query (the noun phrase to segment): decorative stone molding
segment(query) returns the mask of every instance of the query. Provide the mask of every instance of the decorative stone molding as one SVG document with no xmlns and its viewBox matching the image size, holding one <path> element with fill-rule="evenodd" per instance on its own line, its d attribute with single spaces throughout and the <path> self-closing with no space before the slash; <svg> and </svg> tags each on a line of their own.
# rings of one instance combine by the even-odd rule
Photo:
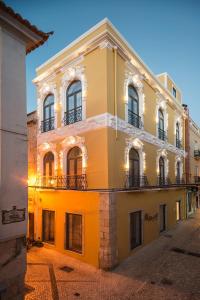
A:
<svg viewBox="0 0 200 300">
<path fill-rule="evenodd" d="M 134 86 L 138 94 L 139 100 L 139 116 L 141 117 L 142 123 L 143 125 L 144 119 L 145 100 L 145 96 L 143 90 L 143 82 L 142 84 L 143 77 L 137 70 L 136 68 L 135 71 L 135 72 L 126 71 L 125 73 L 124 88 L 124 93 L 125 111 L 125 121 L 128 122 L 128 87 L 131 83 Z"/>
<path fill-rule="evenodd" d="M 92 131 L 97 129 L 109 127 L 115 129 L 116 127 L 116 117 L 108 113 L 104 113 L 73 124 L 53 130 L 48 132 L 42 133 L 38 135 L 38 139 L 37 141 L 39 145 L 45 142 L 49 143 L 58 141 L 62 138 L 73 136 L 81 135 L 88 131 Z M 137 138 L 143 142 L 146 142 L 155 146 L 162 149 L 166 149 L 166 150 L 181 156 L 186 156 L 186 151 L 176 148 L 175 145 L 170 144 L 159 139 L 155 136 L 143 130 L 137 128 L 128 123 L 124 120 L 117 118 L 118 130 L 125 133 L 132 138 Z"/>
<path fill-rule="evenodd" d="M 128 176 L 129 170 L 129 153 L 131 149 L 132 148 L 133 148 L 138 151 L 140 163 L 140 176 L 143 176 L 144 174 L 146 165 L 145 160 L 145 154 L 143 150 L 143 143 L 137 138 L 128 138 L 126 139 L 125 156 L 125 169 Z"/>
<path fill-rule="evenodd" d="M 100 49 L 104 49 L 107 48 L 111 50 L 114 48 L 114 44 L 113 44 L 108 40 L 106 39 L 100 43 L 99 46 Z"/>
<path fill-rule="evenodd" d="M 159 174 L 159 161 L 160 157 L 163 157 L 165 163 L 165 167 L 164 169 L 165 173 L 165 177 L 168 177 L 169 167 L 169 161 L 167 157 L 167 150 L 165 149 L 160 149 L 158 150 L 157 151 L 156 164 L 157 172 L 158 176 Z"/>
<path fill-rule="evenodd" d="M 86 118 L 86 106 L 87 86 L 87 82 L 85 74 L 85 67 L 81 66 L 75 66 L 71 67 L 67 68 L 69 69 L 65 69 L 65 71 L 61 81 L 62 83 L 60 89 L 60 94 L 62 115 L 62 119 L 63 121 L 65 110 L 66 112 L 66 92 L 69 85 L 75 80 L 80 80 L 82 85 L 82 120 L 85 120 Z"/>
<path fill-rule="evenodd" d="M 46 142 L 42 144 L 41 143 L 38 147 L 37 160 L 37 173 L 39 176 L 43 176 L 43 163 L 44 157 L 47 152 L 52 152 L 54 156 L 54 175 L 57 175 L 58 166 L 59 162 L 59 159 L 58 154 L 56 150 L 56 144 L 52 143 L 48 143 Z"/>
<path fill-rule="evenodd" d="M 66 137 L 61 143 L 62 150 L 60 151 L 59 155 L 60 161 L 60 165 L 63 171 L 63 174 L 65 174 L 67 169 L 67 154 L 70 149 L 76 146 L 80 148 L 82 152 L 82 174 L 85 174 L 86 172 L 88 158 L 87 149 L 85 145 L 85 139 L 84 137 L 74 136 L 68 136 L 70 137 Z"/>
<path fill-rule="evenodd" d="M 156 125 L 156 133 L 158 137 L 158 132 L 159 116 L 159 110 L 161 109 L 163 113 L 164 117 L 164 132 L 165 130 L 167 136 L 168 131 L 168 120 L 167 105 L 167 101 L 163 96 L 161 93 L 157 92 L 156 95 L 157 99 L 156 100 L 156 109 L 155 113 Z"/>
<path fill-rule="evenodd" d="M 39 125 L 40 127 L 41 122 L 43 119 L 43 104 L 45 99 L 48 94 L 53 94 L 54 96 L 54 104 L 55 122 L 55 128 L 57 128 L 57 110 L 60 103 L 59 102 L 58 94 L 57 91 L 56 84 L 47 82 L 47 83 L 42 84 L 42 86 L 38 86 L 37 93 L 38 96 L 37 101 L 37 110 Z"/>
</svg>

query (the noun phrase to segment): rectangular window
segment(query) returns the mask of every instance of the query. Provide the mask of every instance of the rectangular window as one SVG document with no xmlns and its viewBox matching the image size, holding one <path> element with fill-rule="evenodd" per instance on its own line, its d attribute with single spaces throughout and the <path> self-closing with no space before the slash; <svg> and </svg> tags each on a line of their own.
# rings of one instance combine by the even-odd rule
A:
<svg viewBox="0 0 200 300">
<path fill-rule="evenodd" d="M 176 98 L 176 90 L 173 86 L 172 92 L 174 97 Z"/>
<path fill-rule="evenodd" d="M 42 215 L 43 233 L 43 241 L 49 243 L 54 244 L 54 240 L 55 222 L 55 213 L 54 211 L 44 210 L 42 211 Z"/>
<path fill-rule="evenodd" d="M 189 213 L 192 212 L 192 193 L 190 192 L 188 192 L 188 211 Z"/>
<path fill-rule="evenodd" d="M 180 201 L 176 201 L 176 221 L 182 220 L 181 219 L 181 201 L 179 200 Z"/>
<path fill-rule="evenodd" d="M 165 205 L 160 205 L 160 213 L 159 211 L 160 219 L 160 232 L 162 232 L 166 230 L 166 205 L 164 204 Z"/>
<path fill-rule="evenodd" d="M 130 214 L 130 239 L 131 249 L 133 249 L 140 245 L 141 245 L 142 241 L 142 213 L 141 211 L 137 211 Z"/>
<path fill-rule="evenodd" d="M 82 253 L 82 215 L 69 213 L 66 213 L 66 249 L 80 253 Z"/>
</svg>

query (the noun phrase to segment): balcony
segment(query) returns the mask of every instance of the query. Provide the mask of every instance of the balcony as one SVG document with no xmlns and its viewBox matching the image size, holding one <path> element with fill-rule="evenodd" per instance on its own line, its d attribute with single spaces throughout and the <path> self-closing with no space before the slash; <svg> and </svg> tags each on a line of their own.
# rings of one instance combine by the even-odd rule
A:
<svg viewBox="0 0 200 300">
<path fill-rule="evenodd" d="M 56 176 L 50 176 L 48 177 L 44 176 L 38 177 L 35 185 L 36 187 L 45 188 L 65 189 L 70 190 L 83 190 L 87 189 L 87 179 L 86 174 L 82 174 L 80 175 L 76 175 Z"/>
<path fill-rule="evenodd" d="M 200 150 L 194 150 L 194 158 L 199 159 L 200 159 Z"/>
<path fill-rule="evenodd" d="M 45 120 L 44 119 L 41 123 L 41 130 L 42 134 L 43 132 L 47 132 L 53 130 L 54 130 L 54 122 L 55 118 L 53 117 L 50 118 Z"/>
<path fill-rule="evenodd" d="M 82 120 L 82 106 L 79 106 L 79 107 L 69 110 L 66 112 L 65 112 L 63 121 L 64 125 L 64 126 L 78 122 Z"/>
<path fill-rule="evenodd" d="M 165 186 L 169 186 L 172 185 L 171 181 L 168 177 L 158 176 L 157 179 L 157 186 L 161 187 Z"/>
<path fill-rule="evenodd" d="M 126 176 L 125 187 L 128 188 L 137 188 L 144 187 L 148 186 L 148 181 L 147 176 L 143 175 L 145 176 L 134 176 L 128 175 Z"/>
<path fill-rule="evenodd" d="M 128 111 L 128 123 L 134 126 L 135 127 L 139 128 L 140 129 L 142 128 L 142 124 L 141 117 L 138 115 L 129 110 Z"/>
<path fill-rule="evenodd" d="M 167 137 L 166 132 L 162 129 L 158 128 L 158 137 L 160 140 L 167 141 Z"/>
<path fill-rule="evenodd" d="M 200 184 L 200 176 L 194 176 L 194 183 L 199 184 Z"/>
<path fill-rule="evenodd" d="M 182 149 L 182 145 L 181 140 L 177 139 L 176 140 L 176 147 L 180 149 Z"/>
<path fill-rule="evenodd" d="M 181 176 L 176 176 L 175 183 L 177 185 L 184 185 L 185 183 L 185 182 L 184 178 L 179 177 Z"/>
</svg>

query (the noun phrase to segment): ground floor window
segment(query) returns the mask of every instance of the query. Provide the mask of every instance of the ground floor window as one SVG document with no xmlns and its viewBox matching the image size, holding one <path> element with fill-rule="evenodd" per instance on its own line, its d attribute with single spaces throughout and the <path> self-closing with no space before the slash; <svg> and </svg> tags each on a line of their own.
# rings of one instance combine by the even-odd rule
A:
<svg viewBox="0 0 200 300">
<path fill-rule="evenodd" d="M 197 194 L 196 199 L 196 208 L 199 208 L 199 196 Z"/>
<path fill-rule="evenodd" d="M 29 212 L 28 216 L 29 214 L 29 237 L 30 241 L 34 241 L 34 213 L 30 212 Z"/>
<path fill-rule="evenodd" d="M 162 232 L 166 230 L 166 205 L 164 204 L 165 205 L 160 205 L 159 213 L 160 219 L 160 232 Z"/>
<path fill-rule="evenodd" d="M 130 214 L 130 239 L 131 249 L 133 249 L 140 245 L 141 245 L 142 241 L 142 213 L 141 211 L 137 211 Z"/>
<path fill-rule="evenodd" d="M 188 198 L 188 212 L 191 213 L 192 211 L 192 194 L 190 191 L 188 194 L 187 200 Z"/>
<path fill-rule="evenodd" d="M 181 201 L 179 200 L 180 201 L 176 201 L 176 221 L 182 220 L 181 219 Z"/>
<path fill-rule="evenodd" d="M 43 241 L 49 243 L 54 244 L 54 240 L 55 224 L 55 212 L 53 211 L 47 210 L 43 210 L 42 215 L 43 232 Z"/>
<path fill-rule="evenodd" d="M 66 249 L 80 253 L 82 253 L 82 215 L 69 213 L 66 213 Z"/>
</svg>

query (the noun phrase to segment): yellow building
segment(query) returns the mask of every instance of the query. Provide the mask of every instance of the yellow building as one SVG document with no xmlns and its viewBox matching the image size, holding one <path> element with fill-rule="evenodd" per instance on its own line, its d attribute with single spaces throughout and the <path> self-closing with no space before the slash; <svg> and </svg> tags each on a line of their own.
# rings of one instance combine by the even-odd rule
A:
<svg viewBox="0 0 200 300">
<path fill-rule="evenodd" d="M 37 76 L 34 81 L 37 88 L 37 115 L 38 125 L 37 144 L 37 171 L 30 174 L 29 183 L 30 206 L 32 235 L 37 240 L 41 240 L 47 245 L 76 258 L 101 268 L 110 269 L 141 247 L 147 244 L 164 232 L 176 225 L 176 222 L 186 217 L 186 185 L 184 180 L 185 174 L 185 125 L 186 113 L 182 105 L 181 92 L 167 73 L 155 76 L 108 19 L 104 19 L 37 69 Z"/>
</svg>

